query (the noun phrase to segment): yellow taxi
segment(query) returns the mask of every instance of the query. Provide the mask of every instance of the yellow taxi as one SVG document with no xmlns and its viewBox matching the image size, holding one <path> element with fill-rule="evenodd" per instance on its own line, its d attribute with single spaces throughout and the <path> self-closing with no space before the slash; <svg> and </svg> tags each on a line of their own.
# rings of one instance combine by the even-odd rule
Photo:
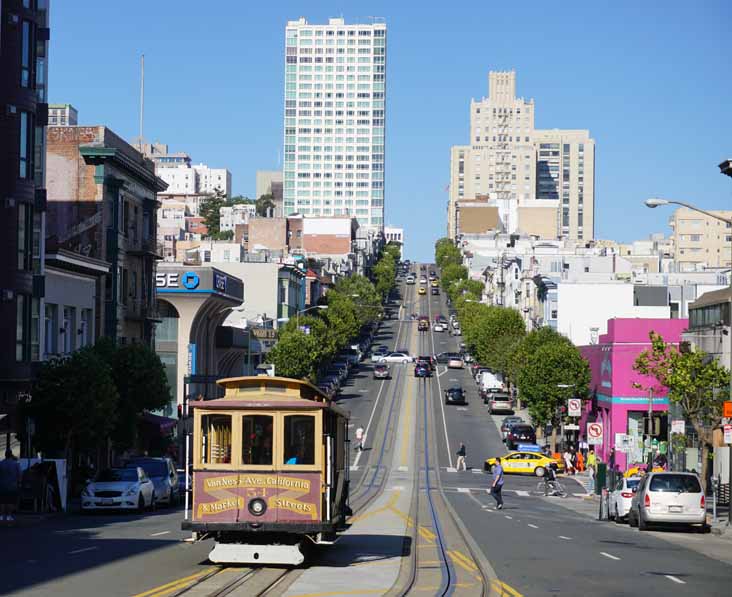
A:
<svg viewBox="0 0 732 597">
<path fill-rule="evenodd" d="M 539 452 L 527 451 L 513 451 L 501 457 L 501 464 L 505 473 L 531 474 L 539 477 L 543 477 L 547 468 L 551 463 L 555 463 L 558 467 L 558 471 L 563 471 L 564 465 L 561 459 L 556 459 L 545 455 Z M 496 460 L 495 458 L 488 458 L 484 464 L 484 470 L 490 473 Z"/>
<path fill-rule="evenodd" d="M 434 287 L 439 287 L 439 283 L 437 279 L 431 281 L 431 286 Z"/>
<path fill-rule="evenodd" d="M 426 289 L 424 286 L 420 286 L 418 292 L 419 295 L 425 295 L 426 293 Z"/>
</svg>

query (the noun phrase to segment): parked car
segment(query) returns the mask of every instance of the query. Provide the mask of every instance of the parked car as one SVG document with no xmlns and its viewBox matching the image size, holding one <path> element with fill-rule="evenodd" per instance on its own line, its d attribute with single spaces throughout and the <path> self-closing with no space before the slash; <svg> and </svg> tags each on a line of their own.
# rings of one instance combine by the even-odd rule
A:
<svg viewBox="0 0 732 597">
<path fill-rule="evenodd" d="M 460 336 L 462 335 L 461 328 L 459 327 L 453 327 L 453 328 L 450 333 L 450 335 L 455 336 Z"/>
<path fill-rule="evenodd" d="M 484 397 L 484 403 L 488 403 L 490 415 L 499 412 L 505 412 L 513 414 L 514 410 L 513 405 L 513 401 L 510 395 L 502 392 L 490 393 Z"/>
<path fill-rule="evenodd" d="M 179 502 L 180 494 L 179 479 L 174 465 L 171 459 L 166 457 L 155 458 L 153 457 L 146 457 L 144 458 L 134 458 L 125 462 L 126 467 L 141 467 L 144 471 L 149 479 L 153 482 L 155 495 L 157 503 L 163 503 L 169 506 L 175 506 Z"/>
<path fill-rule="evenodd" d="M 654 523 L 677 524 L 689 527 L 697 527 L 701 533 L 706 530 L 706 502 L 698 476 L 693 473 L 671 472 L 652 472 L 643 477 L 632 498 L 628 521 L 631 526 L 637 526 L 641 531 L 648 530 L 650 525 Z"/>
<path fill-rule="evenodd" d="M 87 484 L 81 495 L 81 503 L 82 511 L 89 511 L 97 509 L 115 509 L 134 510 L 141 512 L 146 508 L 152 508 L 155 504 L 155 494 L 154 485 L 141 467 L 132 467 L 128 468 L 120 468 L 104 469 L 99 472 L 94 480 Z"/>
<path fill-rule="evenodd" d="M 383 364 L 378 364 L 380 365 L 376 365 L 373 371 L 373 375 L 374 379 L 390 379 L 390 371 L 389 367 Z"/>
<path fill-rule="evenodd" d="M 414 377 L 420 377 L 422 378 L 431 377 L 432 373 L 431 368 L 427 365 L 423 363 L 416 363 L 414 371 Z"/>
<path fill-rule="evenodd" d="M 509 430 L 506 437 L 506 445 L 509 450 L 513 450 L 516 449 L 519 443 L 528 444 L 534 444 L 536 441 L 536 434 L 534 428 L 527 424 L 518 424 L 512 426 Z"/>
<path fill-rule="evenodd" d="M 467 404 L 467 399 L 464 390 L 460 387 L 451 387 L 444 390 L 445 404 Z"/>
<path fill-rule="evenodd" d="M 508 416 L 503 419 L 501 426 L 502 439 L 505 440 L 507 436 L 508 432 L 512 426 L 519 424 L 525 424 L 525 421 L 519 416 Z"/>
<path fill-rule="evenodd" d="M 447 364 L 447 368 L 453 368 L 462 369 L 464 366 L 463 358 L 459 355 L 453 355 L 448 359 Z"/>
<path fill-rule="evenodd" d="M 338 358 L 347 360 L 353 369 L 358 366 L 360 362 L 361 358 L 361 354 L 359 350 L 352 348 L 348 349 L 344 349 L 338 353 Z"/>
<path fill-rule="evenodd" d="M 379 362 L 382 363 L 400 363 L 405 364 L 410 362 L 414 359 L 406 352 L 392 352 L 382 357 Z"/>
<path fill-rule="evenodd" d="M 613 491 L 610 492 L 609 499 L 609 517 L 619 523 L 626 521 L 631 508 L 632 500 L 635 491 L 636 491 L 642 477 L 636 476 L 627 477 L 623 476 L 618 479 Z"/>
</svg>

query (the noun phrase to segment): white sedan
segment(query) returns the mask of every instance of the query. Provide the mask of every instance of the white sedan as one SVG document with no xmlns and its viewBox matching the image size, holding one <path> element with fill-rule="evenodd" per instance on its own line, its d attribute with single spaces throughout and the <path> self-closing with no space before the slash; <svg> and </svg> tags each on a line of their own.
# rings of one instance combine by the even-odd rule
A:
<svg viewBox="0 0 732 597">
<path fill-rule="evenodd" d="M 123 509 L 141 512 L 146 508 L 152 508 L 155 504 L 155 494 L 153 482 L 149 479 L 141 467 L 107 469 L 100 471 L 94 481 L 89 482 L 82 492 L 81 497 L 82 512 L 97 509 Z"/>
<path fill-rule="evenodd" d="M 446 329 L 445 325 L 439 322 L 433 324 L 433 332 L 444 332 L 447 330 Z"/>
<path fill-rule="evenodd" d="M 618 480 L 613 491 L 609 494 L 609 508 L 610 518 L 619 523 L 627 520 L 631 505 L 634 489 L 636 489 L 641 481 L 640 477 L 632 476 L 634 477 L 623 477 Z"/>
<path fill-rule="evenodd" d="M 407 353 L 403 352 L 393 352 L 386 355 L 382 356 L 378 362 L 383 363 L 400 363 L 404 364 L 409 363 L 413 361 L 413 357 Z"/>
</svg>

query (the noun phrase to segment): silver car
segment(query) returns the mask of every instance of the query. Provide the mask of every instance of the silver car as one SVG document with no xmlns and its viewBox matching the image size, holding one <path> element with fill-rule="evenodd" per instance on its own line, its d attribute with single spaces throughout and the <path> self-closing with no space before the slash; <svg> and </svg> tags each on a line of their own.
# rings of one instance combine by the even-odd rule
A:
<svg viewBox="0 0 732 597">
<path fill-rule="evenodd" d="M 706 530 L 706 507 L 705 498 L 699 478 L 695 473 L 671 472 L 648 473 L 641 481 L 632 499 L 628 519 L 630 526 L 637 526 L 641 531 L 648 530 L 650 525 L 655 523 L 680 524 L 689 527 L 698 526 L 701 533 Z"/>
</svg>

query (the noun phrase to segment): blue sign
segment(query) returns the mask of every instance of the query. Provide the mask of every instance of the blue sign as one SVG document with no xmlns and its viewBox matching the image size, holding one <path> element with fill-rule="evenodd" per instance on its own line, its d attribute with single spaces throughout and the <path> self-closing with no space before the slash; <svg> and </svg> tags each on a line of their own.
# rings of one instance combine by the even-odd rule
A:
<svg viewBox="0 0 732 597">
<path fill-rule="evenodd" d="M 539 452 L 542 450 L 541 449 L 538 445 L 534 444 L 519 444 L 517 448 L 518 451 L 523 452 Z"/>
<path fill-rule="evenodd" d="M 226 294 L 227 284 L 227 276 L 218 272 L 214 271 L 213 274 L 213 289 L 218 292 Z"/>
<path fill-rule="evenodd" d="M 195 289 L 199 286 L 200 280 L 198 275 L 194 272 L 185 272 L 182 277 L 182 283 L 185 288 L 191 290 Z"/>
<path fill-rule="evenodd" d="M 187 367 L 187 372 L 189 376 L 196 374 L 196 366 L 197 348 L 195 343 L 188 344 Z"/>
</svg>

